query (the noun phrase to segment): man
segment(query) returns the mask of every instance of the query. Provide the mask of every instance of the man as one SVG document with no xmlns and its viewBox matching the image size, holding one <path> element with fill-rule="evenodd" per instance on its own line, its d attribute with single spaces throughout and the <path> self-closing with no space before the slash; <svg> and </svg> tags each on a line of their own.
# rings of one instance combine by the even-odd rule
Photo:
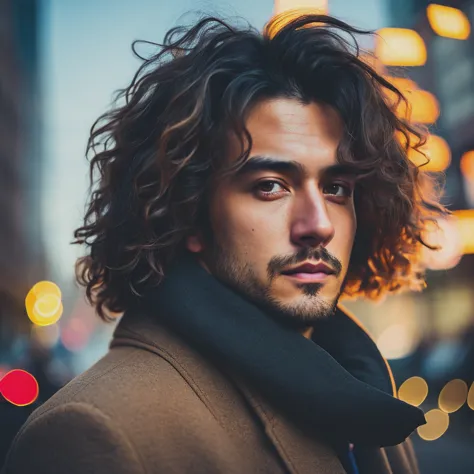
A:
<svg viewBox="0 0 474 474">
<path fill-rule="evenodd" d="M 362 33 L 331 17 L 305 15 L 289 21 L 285 15 L 272 18 L 263 34 L 207 17 L 190 29 L 169 32 L 161 52 L 146 60 L 130 87 L 123 92 L 124 102 L 94 126 L 90 141 L 92 178 L 98 170 L 98 185 L 91 199 L 84 226 L 76 231 L 77 243 L 87 243 L 89 255 L 79 262 L 79 276 L 100 316 L 106 320 L 124 311 L 106 356 L 59 392 L 33 414 L 13 442 L 4 473 L 241 473 L 400 474 L 419 472 L 408 436 L 425 421 L 421 410 L 396 399 L 390 369 L 359 323 L 337 304 L 341 295 L 375 297 L 404 288 L 420 288 L 423 283 L 417 262 L 425 220 L 444 209 L 424 195 L 420 172 L 407 158 L 407 150 L 422 143 L 420 132 L 394 114 L 383 91 L 400 93 L 368 66 L 343 38 L 346 33 Z"/>
</svg>

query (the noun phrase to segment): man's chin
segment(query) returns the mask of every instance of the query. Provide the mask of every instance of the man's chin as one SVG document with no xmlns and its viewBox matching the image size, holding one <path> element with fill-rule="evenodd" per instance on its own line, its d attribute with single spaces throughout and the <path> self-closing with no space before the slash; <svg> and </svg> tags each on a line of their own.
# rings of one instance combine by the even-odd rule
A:
<svg viewBox="0 0 474 474">
<path fill-rule="evenodd" d="M 272 301 L 268 304 L 263 305 L 262 309 L 274 319 L 284 326 L 297 330 L 302 330 L 321 320 L 330 317 L 334 314 L 338 300 L 331 301 L 327 301 L 321 298 L 316 301 L 309 302 L 303 301 L 299 297 L 300 301 L 284 302 Z"/>
</svg>

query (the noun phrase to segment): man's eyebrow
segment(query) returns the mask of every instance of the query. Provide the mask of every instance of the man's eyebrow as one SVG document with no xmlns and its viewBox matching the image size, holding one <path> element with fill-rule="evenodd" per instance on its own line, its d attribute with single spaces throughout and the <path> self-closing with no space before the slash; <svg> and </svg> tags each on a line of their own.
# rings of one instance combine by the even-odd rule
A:
<svg viewBox="0 0 474 474">
<path fill-rule="evenodd" d="M 272 171 L 297 175 L 306 175 L 307 171 L 305 166 L 298 162 L 294 161 L 281 160 L 273 157 L 265 156 L 253 156 L 246 161 L 242 167 L 238 170 L 237 175 L 240 176 L 259 171 Z"/>
<path fill-rule="evenodd" d="M 253 156 L 247 160 L 241 168 L 237 172 L 237 176 L 241 177 L 248 174 L 259 171 L 274 171 L 274 172 L 291 174 L 297 176 L 302 176 L 307 177 L 309 174 L 308 169 L 302 164 L 293 160 L 283 160 L 268 156 Z M 357 177 L 360 173 L 360 171 L 356 165 L 346 164 L 340 164 L 338 163 L 327 167 L 320 172 L 324 176 L 338 176 Z"/>
<path fill-rule="evenodd" d="M 363 174 L 359 167 L 354 164 L 345 164 L 337 163 L 339 164 L 332 165 L 328 167 L 323 170 L 323 174 L 327 176 L 332 176 L 351 177 L 355 178 Z"/>
</svg>

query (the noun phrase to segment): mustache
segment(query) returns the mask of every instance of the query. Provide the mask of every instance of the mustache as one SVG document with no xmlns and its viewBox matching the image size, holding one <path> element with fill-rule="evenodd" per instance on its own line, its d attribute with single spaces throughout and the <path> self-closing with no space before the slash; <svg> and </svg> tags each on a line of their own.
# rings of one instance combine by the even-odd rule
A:
<svg viewBox="0 0 474 474">
<path fill-rule="evenodd" d="M 295 255 L 286 257 L 273 257 L 268 264 L 268 274 L 270 279 L 274 278 L 279 273 L 289 266 L 294 266 L 307 260 L 319 260 L 325 263 L 333 269 L 337 277 L 342 273 L 342 264 L 339 259 L 332 255 L 325 247 L 314 249 L 304 248 L 297 252 Z"/>
</svg>

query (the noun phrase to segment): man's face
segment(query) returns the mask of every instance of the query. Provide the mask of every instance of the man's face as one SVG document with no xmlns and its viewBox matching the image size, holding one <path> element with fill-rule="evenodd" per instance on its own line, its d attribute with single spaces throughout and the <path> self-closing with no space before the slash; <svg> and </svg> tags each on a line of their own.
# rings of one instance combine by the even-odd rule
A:
<svg viewBox="0 0 474 474">
<path fill-rule="evenodd" d="M 356 228 L 356 219 L 353 200 L 354 176 L 336 162 L 336 151 L 343 131 L 341 119 L 332 108 L 314 103 L 305 106 L 293 99 L 272 99 L 257 104 L 249 115 L 247 126 L 253 141 L 249 159 L 240 172 L 219 182 L 214 189 L 210 204 L 211 239 L 205 240 L 201 237 L 190 237 L 187 242 L 188 249 L 199 254 L 202 265 L 217 278 L 283 322 L 302 329 L 318 318 L 332 314 L 342 289 L 343 281 L 347 271 Z M 298 269 L 303 264 L 310 264 Z"/>
</svg>

